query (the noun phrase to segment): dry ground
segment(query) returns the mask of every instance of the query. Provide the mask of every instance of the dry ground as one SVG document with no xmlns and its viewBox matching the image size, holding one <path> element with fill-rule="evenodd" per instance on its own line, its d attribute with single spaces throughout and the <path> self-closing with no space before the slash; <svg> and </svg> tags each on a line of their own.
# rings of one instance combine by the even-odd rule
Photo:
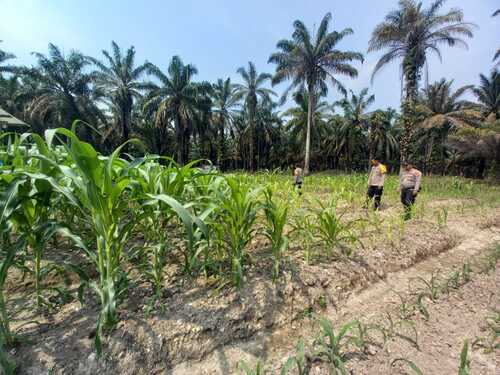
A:
<svg viewBox="0 0 500 375">
<path fill-rule="evenodd" d="M 145 297 L 150 293 L 147 285 L 132 285 L 131 294 L 121 309 L 121 322 L 108 340 L 104 358 L 98 362 L 92 349 L 92 335 L 98 311 L 97 301 L 91 299 L 83 308 L 75 301 L 65 304 L 57 312 L 44 315 L 37 314 L 31 309 L 20 309 L 30 303 L 13 280 L 10 300 L 15 312 L 13 326 L 31 342 L 12 350 L 11 355 L 20 365 L 20 374 L 234 374 L 237 361 L 243 359 L 251 361 L 258 357 L 264 359 L 274 374 L 291 353 L 299 337 L 310 340 L 318 329 L 308 315 L 311 311 L 329 317 L 336 326 L 356 318 L 366 321 L 381 319 L 382 313 L 396 310 L 399 299 L 391 290 L 408 293 L 408 281 L 417 276 L 427 278 L 438 269 L 443 276 L 471 260 L 478 258 L 493 246 L 500 243 L 500 209 L 495 209 L 487 215 L 458 216 L 450 219 L 446 228 L 437 229 L 435 223 L 415 220 L 408 228 L 401 244 L 390 246 L 383 242 L 370 241 L 370 245 L 358 251 L 355 259 L 305 264 L 301 249 L 291 249 L 290 256 L 285 263 L 282 277 L 275 286 L 269 279 L 270 264 L 252 268 L 241 292 L 225 286 L 218 291 L 210 281 L 202 278 L 188 281 L 176 277 L 174 270 L 165 288 L 164 301 L 166 312 L 146 318 L 143 313 Z M 421 351 L 417 351 L 408 343 L 399 341 L 391 342 L 383 349 L 371 348 L 370 354 L 348 361 L 353 374 L 406 374 L 404 367 L 390 367 L 390 360 L 401 355 L 419 364 L 426 375 L 456 373 L 462 340 L 480 335 L 485 317 L 492 308 L 499 307 L 499 270 L 495 274 L 473 276 L 473 281 L 439 299 L 437 303 L 429 305 L 430 318 L 428 322 L 415 316 Z M 472 355 L 473 374 L 495 374 L 495 354 L 485 355 L 475 348 Z M 324 368 L 318 364 L 311 373 L 324 373 Z"/>
</svg>

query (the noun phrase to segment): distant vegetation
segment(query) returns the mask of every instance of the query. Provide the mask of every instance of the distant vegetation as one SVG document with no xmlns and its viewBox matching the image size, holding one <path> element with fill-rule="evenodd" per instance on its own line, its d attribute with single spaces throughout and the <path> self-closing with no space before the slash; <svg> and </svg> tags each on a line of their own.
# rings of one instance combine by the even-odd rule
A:
<svg viewBox="0 0 500 375">
<path fill-rule="evenodd" d="M 279 41 L 268 59 L 275 68 L 274 74 L 258 72 L 251 61 L 238 69 L 238 83 L 224 77 L 213 83 L 197 81 L 197 67 L 174 55 L 165 72 L 150 62 L 136 62 L 134 47 L 122 48 L 112 41 L 110 50 L 103 50 L 101 57 L 90 57 L 76 50 L 64 55 L 56 45 L 49 44 L 48 53 L 34 53 L 36 63 L 33 67 L 17 66 L 13 54 L 0 50 L 0 107 L 29 124 L 34 132 L 41 134 L 48 128 L 67 127 L 77 118 L 91 125 L 78 127 L 79 137 L 91 143 L 102 153 L 109 154 L 119 145 L 132 138 L 140 138 L 147 152 L 172 157 L 181 164 L 198 159 L 208 159 L 224 170 L 289 168 L 292 164 L 303 163 L 306 170 L 340 169 L 346 171 L 366 169 L 368 158 L 378 155 L 396 171 L 400 160 L 411 158 L 427 173 L 460 174 L 473 177 L 499 176 L 500 163 L 500 77 L 496 69 L 500 54 L 492 45 L 492 71 L 481 75 L 477 81 L 463 87 L 454 87 L 452 77 L 427 84 L 422 83 L 422 74 L 431 52 L 440 57 L 443 47 L 466 46 L 476 26 L 465 21 L 461 9 L 444 9 L 445 0 L 436 0 L 426 8 L 416 0 L 401 0 L 374 29 L 367 52 L 383 52 L 372 74 L 392 62 L 400 64 L 403 84 L 401 110 L 373 107 L 374 97 L 367 88 L 357 92 L 348 92 L 340 81 L 356 77 L 364 57 L 359 51 L 337 50 L 338 41 L 348 42 L 354 37 L 352 29 L 332 30 L 332 16 L 327 13 L 314 32 L 299 21 L 294 22 L 290 38 Z M 130 143 L 121 151 L 140 155 L 145 151 Z M 325 98 L 331 88 L 340 94 L 339 100 L 329 103 Z M 276 93 L 272 85 L 286 81 L 288 86 L 284 93 Z M 287 108 L 280 106 L 291 97 L 293 105 Z M 465 97 L 475 97 L 473 103 Z"/>
</svg>

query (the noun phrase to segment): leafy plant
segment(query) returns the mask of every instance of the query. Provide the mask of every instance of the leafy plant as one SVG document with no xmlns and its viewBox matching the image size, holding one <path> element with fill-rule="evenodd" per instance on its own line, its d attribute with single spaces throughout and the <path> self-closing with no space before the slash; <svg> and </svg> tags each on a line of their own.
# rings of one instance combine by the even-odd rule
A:
<svg viewBox="0 0 500 375">
<path fill-rule="evenodd" d="M 460 362 L 459 366 L 458 375 L 470 375 L 470 361 L 468 357 L 468 355 L 469 345 L 468 340 L 465 340 L 461 351 L 460 358 Z"/>
<path fill-rule="evenodd" d="M 305 351 L 305 345 L 303 340 L 299 340 L 297 344 L 296 351 L 296 355 L 292 357 L 288 358 L 288 359 L 282 368 L 280 374 L 284 375 L 288 374 L 290 370 L 295 366 L 297 370 L 297 375 L 308 375 L 310 371 L 311 360 Z"/>
<path fill-rule="evenodd" d="M 405 358 L 395 358 L 391 363 L 391 364 L 393 367 L 396 363 L 401 362 L 407 365 L 412 369 L 415 374 L 419 375 L 423 375 L 423 373 L 417 365 L 413 362 Z"/>
<path fill-rule="evenodd" d="M 288 237 L 285 236 L 284 229 L 287 222 L 288 206 L 282 203 L 278 203 L 273 197 L 273 191 L 269 188 L 264 191 L 265 197 L 265 201 L 263 205 L 266 221 L 266 225 L 264 229 L 264 235 L 268 238 L 271 243 L 271 247 L 274 258 L 273 275 L 273 280 L 276 281 L 279 275 L 281 258 L 283 253 L 288 248 Z"/>
<path fill-rule="evenodd" d="M 323 317 L 318 317 L 317 320 L 320 326 L 321 330 L 320 334 L 314 342 L 314 355 L 327 361 L 330 365 L 333 374 L 339 374 L 344 375 L 348 374 L 345 364 L 346 358 L 345 356 L 348 345 L 353 342 L 358 343 L 353 336 L 358 325 L 357 320 L 344 325 L 339 329 L 338 333 L 336 333 L 332 324 L 329 320 Z"/>
<path fill-rule="evenodd" d="M 240 372 L 240 374 L 249 375 L 265 375 L 267 372 L 264 367 L 261 361 L 259 359 L 253 368 L 246 362 L 242 360 L 242 361 L 238 362 L 237 367 L 237 368 Z"/>
</svg>

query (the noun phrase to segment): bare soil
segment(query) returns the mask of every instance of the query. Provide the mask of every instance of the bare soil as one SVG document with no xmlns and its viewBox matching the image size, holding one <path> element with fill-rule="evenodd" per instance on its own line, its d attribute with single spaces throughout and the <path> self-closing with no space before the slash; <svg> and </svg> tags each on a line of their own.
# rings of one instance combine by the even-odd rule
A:
<svg viewBox="0 0 500 375">
<path fill-rule="evenodd" d="M 83 308 L 77 301 L 65 304 L 59 310 L 46 314 L 37 314 L 31 309 L 21 309 L 30 303 L 14 280 L 9 298 L 14 314 L 13 328 L 31 342 L 12 350 L 10 354 L 20 365 L 20 374 L 132 374 L 233 374 L 238 360 L 259 357 L 278 366 L 291 353 L 299 337 L 309 340 L 314 332 L 314 323 L 306 317 L 312 311 L 325 315 L 337 324 L 351 320 L 355 317 L 368 320 L 379 318 L 383 311 L 394 309 L 398 300 L 391 288 L 406 294 L 409 280 L 416 276 L 426 277 L 439 268 L 444 274 L 483 253 L 500 241 L 500 210 L 496 209 L 487 216 L 459 216 L 449 220 L 446 228 L 436 228 L 435 222 L 413 221 L 406 229 L 406 233 L 400 242 L 390 245 L 373 237 L 357 250 L 354 259 L 328 260 L 305 264 L 301 248 L 293 248 L 283 266 L 283 275 L 275 285 L 269 278 L 271 262 L 249 268 L 243 289 L 239 291 L 227 286 L 220 288 L 209 279 L 184 280 L 172 269 L 162 301 L 167 310 L 145 319 L 144 304 L 150 294 L 150 286 L 139 283 L 132 285 L 130 294 L 120 309 L 121 322 L 107 340 L 104 358 L 98 361 L 92 348 L 92 336 L 98 312 L 97 300 L 90 298 Z M 397 341 L 363 359 L 349 362 L 355 374 L 405 374 L 403 368 L 389 366 L 390 360 L 396 356 L 405 356 L 422 366 L 425 374 L 444 374 L 456 372 L 457 360 L 462 340 L 480 333 L 480 328 L 488 309 L 498 305 L 498 271 L 494 275 L 482 276 L 429 307 L 430 322 L 417 321 L 422 351 L 413 351 L 412 347 Z M 476 350 L 472 359 L 478 374 L 494 374 L 495 356 L 481 356 Z M 255 258 L 265 258 L 265 248 L 256 250 Z"/>
</svg>

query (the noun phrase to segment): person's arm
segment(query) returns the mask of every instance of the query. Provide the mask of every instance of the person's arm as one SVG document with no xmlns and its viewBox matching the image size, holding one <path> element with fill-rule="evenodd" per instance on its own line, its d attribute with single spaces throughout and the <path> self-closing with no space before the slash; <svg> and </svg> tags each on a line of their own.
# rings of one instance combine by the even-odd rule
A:
<svg viewBox="0 0 500 375">
<path fill-rule="evenodd" d="M 413 195 L 414 193 L 416 195 L 419 191 L 421 183 L 422 173 L 420 171 L 416 170 L 415 173 L 416 177 L 415 186 L 413 191 Z"/>
</svg>

